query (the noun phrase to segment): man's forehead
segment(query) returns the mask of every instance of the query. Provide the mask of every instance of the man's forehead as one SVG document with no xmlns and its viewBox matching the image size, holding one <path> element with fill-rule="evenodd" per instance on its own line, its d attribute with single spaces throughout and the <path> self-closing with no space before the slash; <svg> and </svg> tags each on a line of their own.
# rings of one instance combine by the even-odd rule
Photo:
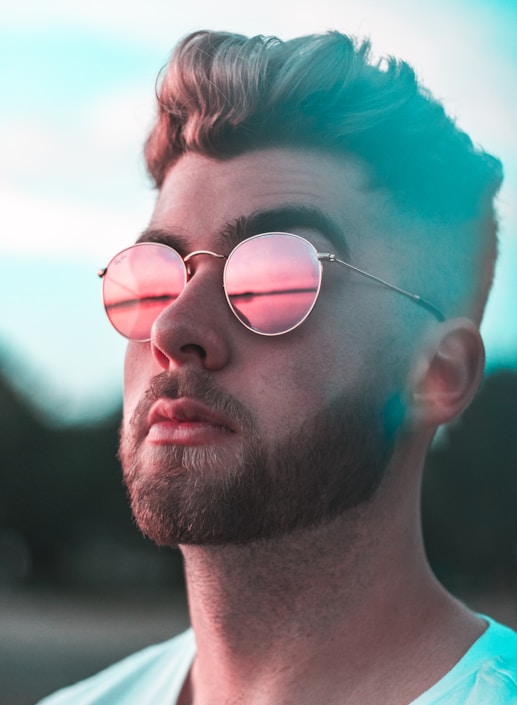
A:
<svg viewBox="0 0 517 705">
<path fill-rule="evenodd" d="M 244 224 L 248 236 L 262 232 L 306 227 L 320 233 L 337 247 L 340 242 L 350 247 L 354 240 L 375 239 L 377 224 L 382 223 L 385 231 L 388 226 L 385 210 L 386 195 L 368 188 L 367 169 L 352 158 L 338 157 L 316 150 L 302 149 L 273 148 L 248 152 L 223 161 L 191 153 L 184 155 L 169 171 L 160 192 L 151 222 L 151 230 L 172 231 L 184 238 L 200 238 L 230 229 L 241 239 Z"/>
</svg>

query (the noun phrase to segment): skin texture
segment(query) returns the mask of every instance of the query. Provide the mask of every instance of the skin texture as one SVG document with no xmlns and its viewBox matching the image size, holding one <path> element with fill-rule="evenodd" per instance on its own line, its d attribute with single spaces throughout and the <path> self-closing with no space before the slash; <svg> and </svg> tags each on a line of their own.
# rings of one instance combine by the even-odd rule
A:
<svg viewBox="0 0 517 705">
<path fill-rule="evenodd" d="M 192 619 L 199 652 L 182 696 L 184 704 L 311 703 L 409 703 L 452 667 L 486 626 L 443 591 L 430 572 L 423 552 L 419 514 L 419 483 L 424 454 L 437 426 L 458 414 L 477 388 L 483 365 L 483 348 L 475 325 L 460 317 L 440 324 L 409 301 L 331 267 L 325 269 L 321 296 L 310 318 L 298 329 L 278 338 L 261 337 L 241 326 L 227 306 L 222 288 L 220 260 L 199 257 L 194 275 L 178 300 L 156 319 L 149 342 L 128 344 L 121 454 L 137 520 L 160 543 L 182 542 Z M 168 232 L 184 254 L 200 248 L 226 254 L 231 249 L 221 235 L 229 223 L 256 212 L 295 204 L 320 208 L 345 235 L 349 259 L 358 266 L 400 286 L 419 250 L 397 252 L 398 213 L 386 194 L 369 191 L 366 170 L 356 162 L 304 150 L 267 149 L 219 162 L 189 153 L 171 168 L 158 198 L 150 227 Z M 247 485 L 246 449 L 257 439 L 264 456 L 259 471 L 282 472 L 282 463 L 267 463 L 280 450 L 308 438 L 308 445 L 288 470 L 294 496 L 303 487 L 288 525 L 278 522 L 260 537 L 255 527 L 244 543 L 221 533 L 215 542 L 184 532 L 200 511 L 238 476 L 236 486 Z M 305 484 L 308 449 L 323 438 L 328 443 L 322 420 L 335 405 L 334 429 L 342 418 L 344 440 L 322 461 L 327 488 L 354 471 L 366 455 L 377 479 L 351 501 L 352 480 L 345 479 L 349 500 L 337 513 L 321 502 L 316 516 L 312 511 L 314 486 Z M 170 427 L 152 423 L 156 399 L 189 398 L 180 413 L 185 434 L 171 442 Z M 171 503 L 155 508 L 173 476 L 182 497 L 183 534 L 169 528 L 176 522 Z M 311 240 L 321 252 L 342 247 L 316 228 L 294 226 L 290 229 Z M 275 507 L 268 521 L 283 511 L 274 481 L 262 501 Z M 160 491 L 142 497 L 157 482 Z M 206 387 L 212 385 L 212 396 L 202 396 Z"/>
</svg>

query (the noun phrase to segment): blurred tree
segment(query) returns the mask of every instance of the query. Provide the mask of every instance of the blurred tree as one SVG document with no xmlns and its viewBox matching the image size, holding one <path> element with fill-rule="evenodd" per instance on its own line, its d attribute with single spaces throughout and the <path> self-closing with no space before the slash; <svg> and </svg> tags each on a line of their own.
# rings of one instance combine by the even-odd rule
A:
<svg viewBox="0 0 517 705">
<path fill-rule="evenodd" d="M 32 499 L 38 490 L 33 484 L 33 468 L 38 467 L 41 458 L 46 458 L 48 454 L 48 439 L 44 428 L 32 410 L 12 387 L 7 382 L 4 376 L 0 373 L 0 465 L 2 481 L 2 491 L 0 495 L 0 528 L 2 536 L 9 535 L 19 536 L 19 545 L 30 545 L 27 528 L 32 520 L 31 509 Z M 3 580 L 10 580 L 9 567 L 1 564 L 0 571 Z M 8 559 L 5 555 L 1 555 L 0 560 L 5 563 Z"/>
<path fill-rule="evenodd" d="M 500 370 L 488 376 L 478 395 L 459 420 L 445 431 L 445 435 L 429 455 L 424 476 L 423 507 L 423 524 L 429 558 L 440 578 L 451 587 L 466 582 L 481 589 L 494 588 L 517 584 L 517 372 L 510 370 Z"/>
<path fill-rule="evenodd" d="M 127 585 L 141 586 L 154 581 L 182 584 L 182 566 L 178 552 L 161 552 L 141 536 L 133 523 L 121 478 L 121 471 L 116 457 L 120 412 L 91 425 L 57 428 L 47 425 L 20 394 L 13 389 L 4 375 L 0 373 L 0 464 L 3 488 L 0 498 L 0 529 L 22 536 L 30 546 L 34 581 L 78 580 L 98 583 L 123 582 Z"/>
</svg>

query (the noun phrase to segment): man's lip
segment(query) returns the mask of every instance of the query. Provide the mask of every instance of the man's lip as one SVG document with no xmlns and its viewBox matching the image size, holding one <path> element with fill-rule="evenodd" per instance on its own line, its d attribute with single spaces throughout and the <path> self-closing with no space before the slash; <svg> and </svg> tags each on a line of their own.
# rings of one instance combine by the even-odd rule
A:
<svg viewBox="0 0 517 705">
<path fill-rule="evenodd" d="M 235 426 L 229 418 L 224 415 L 214 411 L 201 402 L 191 398 L 183 397 L 176 399 L 171 399 L 162 397 L 155 402 L 150 410 L 148 418 L 148 425 L 149 429 L 155 424 L 163 422 L 192 423 L 209 424 L 216 427 L 220 427 L 232 432 L 237 432 Z"/>
</svg>

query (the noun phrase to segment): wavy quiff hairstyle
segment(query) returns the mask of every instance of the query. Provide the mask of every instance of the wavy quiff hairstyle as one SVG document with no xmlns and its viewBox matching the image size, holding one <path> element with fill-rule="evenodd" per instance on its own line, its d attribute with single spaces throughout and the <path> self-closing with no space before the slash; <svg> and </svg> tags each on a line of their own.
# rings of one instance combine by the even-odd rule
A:
<svg viewBox="0 0 517 705">
<path fill-rule="evenodd" d="M 255 36 L 251 38 L 231 33 L 202 31 L 191 34 L 179 43 L 163 72 L 158 89 L 158 117 L 145 146 L 145 157 L 148 169 L 156 187 L 160 189 L 168 169 L 186 151 L 220 159 L 228 158 L 249 150 L 273 146 L 303 146 L 356 156 L 369 165 L 373 186 L 389 188 L 398 203 L 422 216 L 451 222 L 472 219 L 490 210 L 494 222 L 492 202 L 502 182 L 502 166 L 497 159 L 474 147 L 469 137 L 457 128 L 438 102 L 418 84 L 413 71 L 407 63 L 391 58 L 373 64 L 368 41 L 357 43 L 352 38 L 337 32 L 301 37 L 284 42 L 274 37 Z"/>
</svg>

